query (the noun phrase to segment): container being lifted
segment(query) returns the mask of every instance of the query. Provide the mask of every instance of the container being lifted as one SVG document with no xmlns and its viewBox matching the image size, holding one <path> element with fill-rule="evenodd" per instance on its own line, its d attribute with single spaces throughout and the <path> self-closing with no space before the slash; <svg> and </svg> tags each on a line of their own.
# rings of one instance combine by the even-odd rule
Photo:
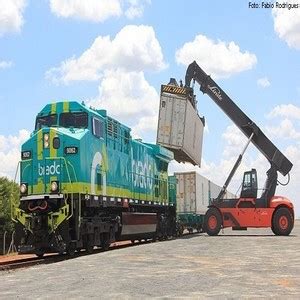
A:
<svg viewBox="0 0 300 300">
<path fill-rule="evenodd" d="M 185 88 L 178 85 L 175 79 L 171 79 L 169 85 L 161 85 L 160 103 L 158 124 L 157 137 L 157 143 L 172 151 L 173 151 L 175 160 L 179 162 L 189 162 L 195 165 L 201 166 L 203 134 L 205 124 L 204 119 L 199 117 L 196 107 L 194 95 L 191 93 L 191 89 Z"/>
</svg>

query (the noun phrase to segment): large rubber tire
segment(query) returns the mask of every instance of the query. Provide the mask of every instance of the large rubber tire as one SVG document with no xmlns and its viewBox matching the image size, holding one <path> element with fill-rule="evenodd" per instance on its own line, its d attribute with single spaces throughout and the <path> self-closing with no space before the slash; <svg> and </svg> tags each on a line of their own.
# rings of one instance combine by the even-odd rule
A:
<svg viewBox="0 0 300 300">
<path fill-rule="evenodd" d="M 214 208 L 209 208 L 205 215 L 204 224 L 205 229 L 208 235 L 213 236 L 214 236 L 218 235 L 221 229 L 222 223 L 222 217 L 218 209 Z"/>
<path fill-rule="evenodd" d="M 272 225 L 271 229 L 275 235 L 279 235 L 288 236 L 292 230 L 294 225 L 293 218 L 292 214 L 291 213 L 288 208 L 284 207 L 279 207 L 273 214 L 272 221 Z"/>
</svg>

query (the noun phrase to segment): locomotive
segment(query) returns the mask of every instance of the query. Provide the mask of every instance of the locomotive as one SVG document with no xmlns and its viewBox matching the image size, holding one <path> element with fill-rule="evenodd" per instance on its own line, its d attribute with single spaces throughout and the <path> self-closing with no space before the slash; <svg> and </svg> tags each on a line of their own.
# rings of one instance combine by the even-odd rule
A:
<svg viewBox="0 0 300 300">
<path fill-rule="evenodd" d="M 47 252 L 67 253 L 71 255 L 77 250 L 84 249 L 89 252 L 96 246 L 106 250 L 112 242 L 123 240 L 163 239 L 176 234 L 176 208 L 174 203 L 169 201 L 167 164 L 173 159 L 173 153 L 160 145 L 145 143 L 138 139 L 132 139 L 130 128 L 107 115 L 107 111 L 88 107 L 83 103 L 63 101 L 46 105 L 37 115 L 34 130 L 29 139 L 22 145 L 20 167 L 20 202 L 12 204 L 12 217 L 16 224 L 16 242 L 19 253 L 33 253 L 41 257 Z"/>
</svg>

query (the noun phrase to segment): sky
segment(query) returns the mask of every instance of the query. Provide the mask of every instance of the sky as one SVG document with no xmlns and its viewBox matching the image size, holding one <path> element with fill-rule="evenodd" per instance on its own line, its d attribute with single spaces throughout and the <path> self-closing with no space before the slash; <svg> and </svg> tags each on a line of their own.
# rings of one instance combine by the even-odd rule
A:
<svg viewBox="0 0 300 300">
<path fill-rule="evenodd" d="M 300 216 L 300 76 L 300 2 L 294 1 L 290 3 L 299 4 L 299 8 L 263 8 L 261 2 L 255 2 L 260 8 L 251 8 L 248 1 L 204 1 L 112 0 L 0 0 L 0 175 L 13 178 L 20 155 L 20 146 L 29 136 L 34 126 L 35 116 L 47 103 L 64 100 L 84 101 L 94 107 L 107 109 L 109 114 L 132 128 L 132 134 L 148 142 L 155 142 L 158 111 L 160 85 L 168 83 L 170 77 L 183 80 L 187 66 L 194 60 L 210 75 L 251 119 L 256 122 L 270 139 L 294 163 L 288 186 L 278 186 L 277 194 L 290 198 L 296 206 L 297 216 Z M 246 141 L 240 132 L 208 96 L 202 94 L 196 87 L 199 114 L 205 116 L 206 124 L 201 169 L 190 165 L 172 162 L 169 171 L 195 170 L 219 184 L 223 184 L 234 162 Z M 243 171 L 256 167 L 259 174 L 259 186 L 263 188 L 268 162 L 252 145 L 247 153 L 229 189 L 234 193 L 238 191 Z M 280 181 L 286 182 L 287 178 L 279 177 Z"/>
</svg>

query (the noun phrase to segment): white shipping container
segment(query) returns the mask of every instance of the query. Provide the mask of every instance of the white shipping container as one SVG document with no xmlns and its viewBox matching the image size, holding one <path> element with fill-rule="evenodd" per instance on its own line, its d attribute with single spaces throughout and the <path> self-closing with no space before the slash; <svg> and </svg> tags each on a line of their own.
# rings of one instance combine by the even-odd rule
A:
<svg viewBox="0 0 300 300">
<path fill-rule="evenodd" d="M 175 89 L 186 91 L 182 88 L 169 86 L 162 86 L 160 101 L 159 115 L 157 137 L 157 143 L 173 151 L 175 159 L 180 162 L 191 162 L 192 164 L 201 166 L 203 135 L 204 125 L 196 110 L 194 109 L 186 94 L 173 94 L 164 91 L 164 88 Z"/>
<path fill-rule="evenodd" d="M 210 201 L 212 201 L 212 200 L 217 198 L 221 190 L 221 187 L 214 183 L 210 181 L 209 182 L 209 187 L 210 197 Z"/>
<path fill-rule="evenodd" d="M 217 198 L 221 190 L 221 187 L 194 171 L 190 172 L 178 172 L 174 173 L 177 182 L 176 187 L 176 191 L 177 213 L 188 213 L 205 214 L 212 200 Z M 235 195 L 227 191 L 224 198 L 229 199 L 236 198 Z"/>
<path fill-rule="evenodd" d="M 209 180 L 199 174 L 195 172 L 183 172 L 179 173 L 175 173 L 177 181 L 176 191 L 177 211 L 179 213 L 192 213 L 203 214 L 207 211 L 207 207 L 209 204 Z"/>
</svg>

